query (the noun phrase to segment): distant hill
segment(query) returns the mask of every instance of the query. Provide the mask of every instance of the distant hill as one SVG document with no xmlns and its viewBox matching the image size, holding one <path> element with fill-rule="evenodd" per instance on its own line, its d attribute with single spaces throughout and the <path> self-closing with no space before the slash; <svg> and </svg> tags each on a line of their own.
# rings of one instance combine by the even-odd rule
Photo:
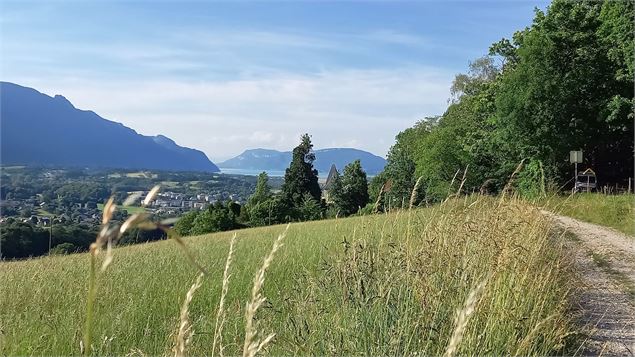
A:
<svg viewBox="0 0 635 357">
<path fill-rule="evenodd" d="M 91 111 L 78 110 L 63 96 L 50 97 L 33 89 L 6 82 L 0 82 L 0 90 L 1 158 L 2 164 L 50 165 L 138 169 L 150 169 L 180 171 L 219 172 L 218 167 L 201 151 L 179 146 L 173 140 L 161 135 L 155 137 L 142 135 L 123 125 L 103 118 Z"/>
<path fill-rule="evenodd" d="M 368 152 L 351 148 L 329 148 L 323 149 L 315 150 L 316 159 L 313 166 L 320 172 L 328 172 L 332 164 L 335 164 L 340 172 L 348 164 L 360 158 L 363 167 L 367 174 L 374 175 L 382 171 L 386 163 L 385 159 Z M 285 170 L 291 161 L 293 154 L 289 151 L 284 152 L 270 149 L 251 149 L 245 151 L 240 155 L 226 161 L 219 163 L 219 167 L 229 169 L 260 170 Z"/>
</svg>

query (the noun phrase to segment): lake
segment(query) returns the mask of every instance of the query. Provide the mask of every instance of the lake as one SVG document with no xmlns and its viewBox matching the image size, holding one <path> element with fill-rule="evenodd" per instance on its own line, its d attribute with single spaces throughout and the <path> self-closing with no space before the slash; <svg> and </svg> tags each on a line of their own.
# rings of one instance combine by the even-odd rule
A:
<svg viewBox="0 0 635 357">
<path fill-rule="evenodd" d="M 282 170 L 267 170 L 245 169 L 236 169 L 220 168 L 222 174 L 226 174 L 243 175 L 254 176 L 258 176 L 261 172 L 265 171 L 270 177 L 284 177 L 286 171 Z M 324 179 L 328 176 L 328 172 L 318 172 L 318 177 Z"/>
</svg>

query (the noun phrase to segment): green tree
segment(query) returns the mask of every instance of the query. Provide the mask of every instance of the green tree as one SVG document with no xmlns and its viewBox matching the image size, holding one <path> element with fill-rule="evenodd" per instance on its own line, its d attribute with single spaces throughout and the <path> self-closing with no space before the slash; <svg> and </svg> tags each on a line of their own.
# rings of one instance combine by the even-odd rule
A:
<svg viewBox="0 0 635 357">
<path fill-rule="evenodd" d="M 288 169 L 286 169 L 284 183 L 282 186 L 282 194 L 286 202 L 288 202 L 289 206 L 296 209 L 303 206 L 305 195 L 309 194 L 316 202 L 320 202 L 321 198 L 321 190 L 318 181 L 317 170 L 313 168 L 313 163 L 315 156 L 312 150 L 313 146 L 309 134 L 302 135 L 300 144 L 293 150 L 292 160 Z"/>
<path fill-rule="evenodd" d="M 179 220 L 174 224 L 174 229 L 179 235 L 184 236 L 190 235 L 194 224 L 194 222 L 200 213 L 200 211 L 196 210 L 192 210 L 181 216 Z"/>
<path fill-rule="evenodd" d="M 55 255 L 63 255 L 73 253 L 77 250 L 77 246 L 76 248 L 72 243 L 65 242 L 67 243 L 62 243 L 57 245 L 51 249 L 50 254 Z"/>
<path fill-rule="evenodd" d="M 261 172 L 258 177 L 255 190 L 253 195 L 249 197 L 248 203 L 253 205 L 269 200 L 272 196 L 271 188 L 269 184 L 269 178 L 267 172 Z"/>
<path fill-rule="evenodd" d="M 226 204 L 226 208 L 234 220 L 238 218 L 239 217 L 241 213 L 242 207 L 239 203 L 235 202 L 236 201 L 229 200 Z"/>
<path fill-rule="evenodd" d="M 384 206 L 384 199 L 385 195 L 381 191 L 382 187 L 386 184 L 388 180 L 386 170 L 384 170 L 375 176 L 370 180 L 369 187 L 369 193 L 370 199 L 369 197 L 370 202 L 374 207 L 375 203 L 378 203 L 378 209 L 381 210 Z"/>
<path fill-rule="evenodd" d="M 243 222 L 247 223 L 252 226 L 264 226 L 284 222 L 284 218 L 287 213 L 287 209 L 279 198 L 274 196 L 269 185 L 269 177 L 265 171 L 259 174 L 254 193 L 249 198 L 247 203 L 242 211 L 243 215 Z"/>
<path fill-rule="evenodd" d="M 496 98 L 496 124 L 511 157 L 533 159 L 543 162 L 546 174 L 565 183 L 571 175 L 571 168 L 567 160 L 569 150 L 582 149 L 585 153 L 585 164 L 594 167 L 605 181 L 616 182 L 633 174 L 633 123 L 632 116 L 633 82 L 632 74 L 632 57 L 625 59 L 626 54 L 632 53 L 633 39 L 632 5 L 615 5 L 610 2 L 591 2 L 554 0 L 545 14 L 538 12 L 531 27 L 526 31 L 517 49 L 518 63 L 513 70 L 504 73 Z"/>
<path fill-rule="evenodd" d="M 287 222 L 289 214 L 288 207 L 282 198 L 278 196 L 274 196 L 267 200 L 248 207 L 249 215 L 249 224 L 252 226 L 263 226 Z"/>
<path fill-rule="evenodd" d="M 329 213 L 334 217 L 344 215 L 346 215 L 344 211 L 345 201 L 343 194 L 343 190 L 342 179 L 339 172 L 335 171 L 335 174 L 332 179 L 328 188 L 328 202 L 331 206 L 332 213 Z"/>
<path fill-rule="evenodd" d="M 404 150 L 398 147 L 393 147 L 389 152 L 385 169 L 385 177 L 387 184 L 385 196 L 386 204 L 390 207 L 401 207 L 408 204 L 415 182 L 415 164 L 410 155 Z"/>
<path fill-rule="evenodd" d="M 217 231 L 217 230 L 213 223 L 212 218 L 212 214 L 210 210 L 204 210 L 197 215 L 192 223 L 192 227 L 189 232 L 190 235 L 199 235 L 213 232 Z"/>
<path fill-rule="evenodd" d="M 369 202 L 368 183 L 367 177 L 365 172 L 362 168 L 360 160 L 356 160 L 348 165 L 344 168 L 342 180 L 341 181 L 341 192 L 338 204 L 344 215 L 350 215 L 356 213 L 361 208 L 366 206 Z"/>
<path fill-rule="evenodd" d="M 491 118 L 494 112 L 493 103 L 494 99 L 492 94 L 495 82 L 479 82 L 480 90 L 474 90 L 471 95 L 463 95 L 460 101 L 451 104 L 438 123 L 430 133 L 422 136 L 418 150 L 415 154 L 416 170 L 415 176 L 423 178 L 421 188 L 427 201 L 438 201 L 446 198 L 449 192 L 455 192 L 462 177 L 462 172 L 468 168 L 463 189 L 468 192 L 474 189 L 478 190 L 485 181 L 492 180 L 497 184 L 500 180 L 501 172 L 500 168 L 506 168 L 506 162 L 500 147 L 496 142 L 495 129 L 491 123 Z M 449 187 L 458 170 L 460 172 L 456 186 Z"/>
<path fill-rule="evenodd" d="M 236 219 L 236 216 L 229 205 L 225 205 L 220 202 L 217 202 L 200 213 L 194 218 L 190 232 L 191 235 L 196 235 L 230 230 L 238 227 Z"/>
<path fill-rule="evenodd" d="M 479 93 L 483 87 L 487 85 L 495 79 L 499 72 L 499 68 L 494 63 L 494 58 L 487 56 L 477 59 L 469 64 L 469 70 L 467 74 L 458 74 L 453 81 L 450 92 L 456 103 L 463 95 L 474 95 Z"/>
<path fill-rule="evenodd" d="M 635 8 L 632 1 L 604 1 L 601 6 L 600 16 L 601 23 L 597 31 L 607 50 L 607 55 L 614 65 L 616 79 L 622 81 L 632 83 L 635 73 L 634 69 L 635 65 L 635 43 L 634 39 L 635 27 L 633 20 L 635 17 Z"/>
<path fill-rule="evenodd" d="M 48 251 L 48 232 L 27 223 L 16 222 L 12 224 L 4 227 L 0 232 L 0 236 L 2 251 L 2 258 L 6 259 L 19 258 L 25 258 L 31 256 L 36 256 L 44 254 Z"/>
<path fill-rule="evenodd" d="M 306 221 L 321 219 L 323 210 L 321 204 L 309 193 L 305 193 L 301 204 L 298 208 L 299 214 L 301 220 Z"/>
<path fill-rule="evenodd" d="M 585 166 L 593 167 L 605 183 L 620 183 L 633 175 L 633 108 L 635 104 L 633 81 L 635 42 L 634 9 L 631 2 L 603 1 L 598 2 L 554 0 L 546 12 L 537 11 L 532 26 L 514 34 L 512 40 L 504 39 L 490 46 L 490 56 L 471 62 L 468 73 L 457 75 L 451 89 L 451 104 L 441 118 L 424 127 L 420 123 L 400 133 L 390 152 L 385 171 L 371 181 L 371 195 L 374 201 L 381 186 L 388 181 L 393 186 L 387 196 L 392 207 L 406 196 L 406 187 L 412 184 L 408 169 L 408 160 L 412 160 L 417 168 L 413 177 L 422 177 L 420 192 L 429 200 L 439 200 L 458 189 L 461 172 L 454 188 L 449 185 L 457 170 L 469 168 L 462 190 L 469 192 L 485 186 L 494 191 L 501 189 L 516 166 L 524 159 L 526 172 L 521 172 L 516 183 L 521 191 L 529 195 L 543 194 L 544 186 L 562 185 L 571 179 L 571 167 L 568 161 L 568 151 L 581 148 L 585 153 Z"/>
</svg>

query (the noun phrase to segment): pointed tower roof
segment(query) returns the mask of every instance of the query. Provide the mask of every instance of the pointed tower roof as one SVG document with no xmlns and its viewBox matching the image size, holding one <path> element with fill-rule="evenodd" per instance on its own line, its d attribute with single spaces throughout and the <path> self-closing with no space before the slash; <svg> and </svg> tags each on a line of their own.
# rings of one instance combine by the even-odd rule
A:
<svg viewBox="0 0 635 357">
<path fill-rule="evenodd" d="M 325 190 L 329 190 L 332 183 L 335 178 L 336 175 L 338 175 L 338 172 L 336 168 L 335 164 L 332 164 L 327 177 L 324 187 Z"/>
</svg>

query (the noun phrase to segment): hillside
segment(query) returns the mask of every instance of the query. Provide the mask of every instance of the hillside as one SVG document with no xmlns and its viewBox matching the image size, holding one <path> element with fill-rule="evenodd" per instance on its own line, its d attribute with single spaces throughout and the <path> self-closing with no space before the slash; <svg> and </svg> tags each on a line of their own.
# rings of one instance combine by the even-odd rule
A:
<svg viewBox="0 0 635 357">
<path fill-rule="evenodd" d="M 201 151 L 179 146 L 173 141 L 163 136 L 154 137 L 141 135 L 126 126 L 103 118 L 91 111 L 78 110 L 63 96 L 50 97 L 33 89 L 6 82 L 0 82 L 1 150 L 1 160 L 4 165 L 52 165 L 76 167 L 93 167 L 187 171 L 218 172 L 218 167 Z"/>
<path fill-rule="evenodd" d="M 273 355 L 404 355 L 408 354 L 439 355 L 452 348 L 457 354 L 528 355 L 553 355 L 563 352 L 573 328 L 569 317 L 571 285 L 576 281 L 568 272 L 561 246 L 554 242 L 550 223 L 537 209 L 517 201 L 502 202 L 482 197 L 475 199 L 451 201 L 441 206 L 404 212 L 291 225 L 265 276 L 263 295 L 268 299 L 256 313 L 255 326 L 260 337 L 276 333 L 265 353 Z M 172 352 L 179 325 L 179 310 L 198 273 L 173 240 L 115 249 L 113 263 L 102 273 L 97 271 L 92 345 L 97 355 L 161 355 Z M 84 326 L 90 258 L 85 253 L 0 264 L 0 319 L 3 331 L 0 355 L 80 355 L 80 339 L 86 330 Z M 249 301 L 254 276 L 277 236 L 285 230 L 284 225 L 238 231 L 225 304 L 225 322 L 221 340 L 225 355 L 241 355 L 245 328 L 245 304 Z M 191 355 L 211 355 L 223 273 L 232 231 L 184 239 L 196 259 L 207 271 L 187 310 L 194 334 L 186 352 Z M 458 326 L 454 323 L 457 309 L 467 313 Z"/>
<path fill-rule="evenodd" d="M 382 171 L 386 163 L 385 159 L 365 151 L 351 148 L 327 148 L 325 149 L 319 149 L 314 151 L 316 158 L 314 162 L 314 167 L 321 172 L 328 172 L 332 164 L 335 164 L 340 172 L 347 164 L 359 159 L 363 167 L 367 174 L 374 175 Z M 292 157 L 292 152 L 288 151 L 283 152 L 269 149 L 250 149 L 235 157 L 220 163 L 218 167 L 230 169 L 261 170 L 285 170 L 291 161 Z"/>
</svg>

